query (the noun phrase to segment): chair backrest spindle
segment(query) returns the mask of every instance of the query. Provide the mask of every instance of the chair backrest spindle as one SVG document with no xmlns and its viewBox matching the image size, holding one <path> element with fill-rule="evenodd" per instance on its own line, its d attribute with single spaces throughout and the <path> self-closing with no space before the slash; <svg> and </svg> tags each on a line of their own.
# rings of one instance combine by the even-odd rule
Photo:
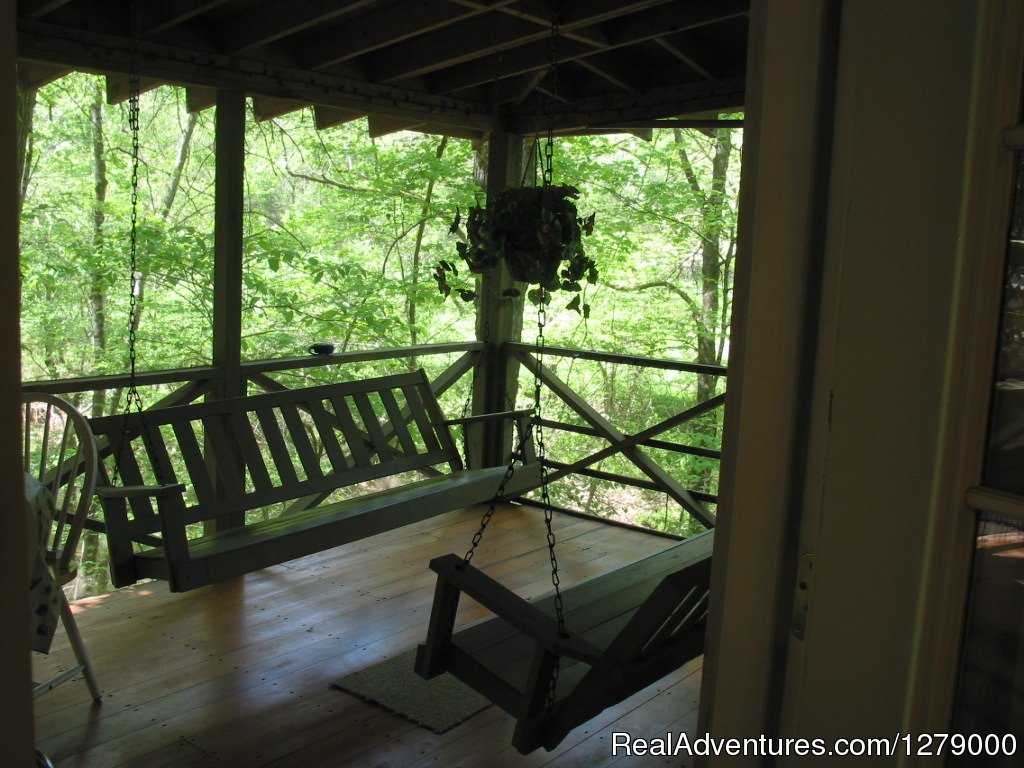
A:
<svg viewBox="0 0 1024 768">
<path fill-rule="evenodd" d="M 22 398 L 24 409 L 24 469 L 48 489 L 54 498 L 54 515 L 45 545 L 47 556 L 59 573 L 70 571 L 91 504 L 98 473 L 98 461 L 96 445 L 88 422 L 71 404 L 59 397 L 44 393 L 23 393 Z"/>
</svg>

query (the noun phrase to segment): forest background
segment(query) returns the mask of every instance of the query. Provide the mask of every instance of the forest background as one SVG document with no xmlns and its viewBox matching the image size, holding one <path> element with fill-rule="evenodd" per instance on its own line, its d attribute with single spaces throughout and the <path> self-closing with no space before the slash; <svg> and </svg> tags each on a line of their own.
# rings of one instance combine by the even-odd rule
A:
<svg viewBox="0 0 1024 768">
<path fill-rule="evenodd" d="M 141 96 L 137 279 L 129 271 L 131 137 L 126 104 L 108 105 L 102 78 L 76 73 L 21 96 L 21 231 L 23 380 L 51 380 L 125 373 L 128 367 L 128 304 L 131 290 L 142 296 L 137 328 L 138 368 L 149 371 L 210 365 L 212 355 L 214 178 L 213 110 L 189 114 L 183 89 L 162 86 Z M 317 132 L 309 109 L 272 119 L 247 121 L 242 359 L 259 360 L 302 355 L 312 342 L 333 341 L 338 351 L 392 348 L 474 339 L 475 306 L 453 297 L 443 300 L 431 275 L 437 261 L 456 259 L 451 221 L 483 197 L 486 143 L 407 132 L 371 138 L 365 119 Z M 553 301 L 545 334 L 548 345 L 722 366 L 727 362 L 735 246 L 741 129 L 659 130 L 642 137 L 628 134 L 557 138 L 554 181 L 579 187 L 581 214 L 596 213 L 595 233 L 584 244 L 600 268 L 600 281 L 587 289 L 589 320 Z M 552 356 L 545 363 L 622 432 L 630 435 L 724 391 L 725 377 Z M 702 528 L 664 494 L 575 474 L 551 486 L 552 501 L 562 507 L 685 535 Z M 683 486 L 714 497 L 717 485 L 722 409 L 658 437 L 698 449 L 690 454 L 654 448 L 644 449 Z M 315 377 L 354 378 L 422 366 L 435 375 L 452 359 L 441 355 L 296 371 L 280 381 L 298 387 Z M 108 589 L 102 538 L 86 535 L 78 596 Z M 547 432 L 548 455 L 562 462 L 573 462 L 608 444 L 584 433 Z M 77 408 L 92 416 L 123 410 L 123 391 L 114 389 L 70 396 Z M 454 417 L 468 408 L 468 381 L 446 393 L 441 405 Z M 644 477 L 628 460 L 613 455 L 593 467 L 599 472 Z M 545 417 L 579 424 L 564 404 L 548 396 Z M 520 373 L 519 406 L 531 404 L 533 377 Z M 536 319 L 527 305 L 523 341 L 534 340 Z M 154 387 L 142 395 L 150 403 L 161 395 Z"/>
</svg>

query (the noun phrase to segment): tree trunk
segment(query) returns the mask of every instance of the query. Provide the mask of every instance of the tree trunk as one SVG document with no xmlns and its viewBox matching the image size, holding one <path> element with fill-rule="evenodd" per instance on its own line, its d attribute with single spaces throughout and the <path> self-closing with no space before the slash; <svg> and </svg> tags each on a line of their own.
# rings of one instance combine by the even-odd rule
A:
<svg viewBox="0 0 1024 768">
<path fill-rule="evenodd" d="M 107 187 L 107 182 L 103 125 L 103 92 L 98 82 L 95 87 L 94 98 L 90 106 L 90 113 L 93 149 L 94 195 L 92 217 L 92 245 L 95 253 L 100 254 L 104 244 L 105 207 Z M 101 271 L 97 268 L 90 274 L 89 297 L 92 318 L 91 331 L 91 339 L 95 359 L 98 363 L 103 360 L 107 348 L 106 321 L 105 286 Z M 96 391 L 93 396 L 92 416 L 103 415 L 104 398 L 101 391 Z"/>
<path fill-rule="evenodd" d="M 177 150 L 175 165 L 163 199 L 161 203 L 160 215 L 166 222 L 169 218 L 189 155 L 191 139 L 198 121 L 198 113 L 190 113 L 185 128 L 180 138 Z"/>
<path fill-rule="evenodd" d="M 18 94 L 17 133 L 18 170 L 20 194 L 18 200 L 18 214 L 21 215 L 32 173 L 34 155 L 33 124 L 34 112 L 37 101 L 37 89 L 19 89 Z"/>
<path fill-rule="evenodd" d="M 407 316 L 411 345 L 415 347 L 418 343 L 418 335 L 416 327 L 417 311 L 416 293 L 419 281 L 419 272 L 421 261 L 422 244 L 427 220 L 429 215 L 435 183 L 433 176 L 428 182 L 420 219 L 417 229 L 412 258 L 412 266 L 410 274 L 410 284 L 407 294 Z M 435 157 L 439 160 L 443 157 L 448 141 L 448 136 L 442 136 L 435 153 Z M 409 360 L 410 371 L 418 368 L 418 359 L 413 355 Z"/>
<path fill-rule="evenodd" d="M 726 232 L 724 219 L 727 177 L 733 146 L 729 129 L 718 129 L 708 132 L 713 140 L 712 172 L 709 189 L 702 189 L 689 161 L 680 131 L 676 130 L 674 135 L 686 177 L 701 206 L 700 213 L 699 235 L 701 239 L 699 279 L 701 294 L 695 313 L 697 337 L 696 363 L 706 365 L 717 365 L 721 363 L 723 346 L 717 342 L 725 332 L 728 319 L 722 311 L 723 274 L 733 253 L 733 243 L 730 242 L 723 258 L 722 239 Z M 704 402 L 715 396 L 719 377 L 708 374 L 697 374 L 697 403 Z M 713 439 L 719 428 L 719 418 L 713 414 L 706 414 L 691 425 L 694 433 Z M 717 474 L 710 467 L 697 472 L 695 487 L 710 490 L 712 478 Z M 690 524 L 687 513 L 680 508 L 679 518 L 680 530 L 689 530 Z"/>
<path fill-rule="evenodd" d="M 701 206 L 699 233 L 701 239 L 700 258 L 700 281 L 701 295 L 699 309 L 695 313 L 697 336 L 696 363 L 708 365 L 720 365 L 721 359 L 717 338 L 725 329 L 719 327 L 723 267 L 722 238 L 724 226 L 723 215 L 726 202 L 726 182 L 733 145 L 730 130 L 718 129 L 710 132 L 714 140 L 714 151 L 710 189 L 704 190 L 693 172 L 680 130 L 675 129 L 674 137 L 688 183 Z M 697 382 L 697 401 L 702 402 L 716 395 L 717 377 L 698 373 Z"/>
<path fill-rule="evenodd" d="M 703 240 L 701 254 L 702 321 L 698 334 L 697 362 L 701 364 L 718 365 L 721 361 L 717 339 L 724 329 L 719 327 L 720 314 L 719 310 L 723 256 L 721 247 L 723 230 L 723 209 L 726 199 L 725 189 L 732 147 L 731 134 L 728 129 L 717 129 L 715 133 L 715 152 L 712 162 L 712 174 L 711 189 L 706 196 L 702 211 L 701 231 Z M 698 402 L 702 402 L 716 395 L 718 377 L 700 373 L 698 377 Z"/>
</svg>

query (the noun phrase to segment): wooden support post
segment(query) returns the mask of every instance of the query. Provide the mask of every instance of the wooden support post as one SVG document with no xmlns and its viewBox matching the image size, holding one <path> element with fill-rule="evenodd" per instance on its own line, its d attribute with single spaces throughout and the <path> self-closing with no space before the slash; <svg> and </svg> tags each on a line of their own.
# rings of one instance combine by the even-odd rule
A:
<svg viewBox="0 0 1024 768">
<path fill-rule="evenodd" d="M 221 89 L 217 91 L 216 116 L 215 161 L 214 304 L 213 339 L 213 365 L 225 373 L 208 397 L 221 398 L 245 395 L 245 384 L 241 371 L 241 339 L 244 181 L 245 92 Z M 217 528 L 244 524 L 244 519 L 219 521 Z M 216 465 L 211 463 L 211 475 L 216 477 Z"/>
<path fill-rule="evenodd" d="M 513 299 L 503 297 L 502 292 L 516 285 L 502 264 L 482 276 L 478 298 L 476 337 L 486 345 L 474 372 L 472 411 L 473 415 L 504 411 L 514 407 L 517 385 L 518 364 L 503 351 L 503 343 L 521 340 L 524 296 Z M 486 165 L 486 191 L 489 200 L 504 188 L 521 182 L 523 137 L 506 133 L 491 132 Z M 507 463 L 512 444 L 511 424 L 504 420 L 492 420 L 469 431 L 467 442 L 470 467 L 493 466 Z"/>
<path fill-rule="evenodd" d="M 0 574 L 8 587 L 0 598 L 0 610 L 5 619 L 0 628 L 0 645 L 4 650 L 4 662 L 0 671 L 0 707 L 4 714 L 4 737 L 0 742 L 0 765 L 29 765 L 32 760 L 34 725 L 31 691 L 31 659 L 28 606 L 25 589 L 31 537 L 25 509 L 20 449 L 21 419 L 19 411 L 20 360 L 18 223 L 19 199 L 16 129 L 17 91 L 15 78 L 16 26 L 14 2 L 0 5 L 0 109 L 6 117 L 0 121 L 0 213 L 0 348 L 4 353 L 4 364 L 0 370 L 0 428 L 7 437 L 0 448 L 0 485 L 6 500 L 3 512 L 3 534 L 0 538 Z"/>
<path fill-rule="evenodd" d="M 217 397 L 243 395 L 241 375 L 242 236 L 243 232 L 245 96 L 241 91 L 219 90 L 217 94 L 216 121 L 215 232 L 213 363 L 226 374 L 215 389 Z"/>
</svg>

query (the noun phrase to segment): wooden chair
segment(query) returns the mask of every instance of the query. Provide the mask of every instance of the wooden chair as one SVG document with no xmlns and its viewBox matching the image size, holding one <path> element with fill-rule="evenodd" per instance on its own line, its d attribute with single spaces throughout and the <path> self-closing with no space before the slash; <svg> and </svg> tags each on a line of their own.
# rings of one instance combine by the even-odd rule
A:
<svg viewBox="0 0 1024 768">
<path fill-rule="evenodd" d="M 540 746 L 550 751 L 574 728 L 703 653 L 713 534 L 710 530 L 636 562 L 563 590 L 567 637 L 560 636 L 550 595 L 531 604 L 454 554 L 434 559 L 429 566 L 439 575 L 426 642 L 417 649 L 416 672 L 427 679 L 448 671 L 517 719 L 512 745 L 524 755 Z M 494 616 L 453 632 L 459 596 L 464 593 L 490 610 Z M 548 700 L 552 677 L 558 674 L 553 706 Z"/>
<path fill-rule="evenodd" d="M 67 634 L 78 664 L 49 680 L 35 684 L 33 694 L 37 697 L 82 673 L 94 700 L 101 699 L 101 692 L 80 633 L 63 588 L 77 577 L 77 564 L 74 560 L 97 481 L 98 465 L 96 443 L 86 420 L 75 408 L 61 398 L 43 393 L 23 393 L 24 470 L 51 491 L 54 502 L 54 515 L 43 547 L 46 561 L 53 575 L 59 594 L 59 616 Z"/>
</svg>

